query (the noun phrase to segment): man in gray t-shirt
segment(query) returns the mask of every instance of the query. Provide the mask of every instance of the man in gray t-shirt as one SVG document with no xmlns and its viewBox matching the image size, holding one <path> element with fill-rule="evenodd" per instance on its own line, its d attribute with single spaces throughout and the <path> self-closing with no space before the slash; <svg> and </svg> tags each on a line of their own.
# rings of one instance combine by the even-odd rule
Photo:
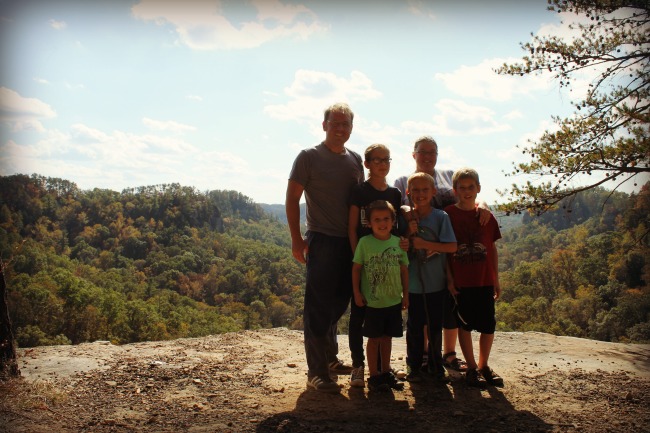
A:
<svg viewBox="0 0 650 433">
<path fill-rule="evenodd" d="M 352 254 L 347 233 L 349 194 L 353 186 L 363 181 L 364 174 L 361 156 L 345 147 L 352 129 L 353 114 L 348 104 L 336 104 L 326 109 L 322 125 L 327 137 L 321 144 L 301 151 L 295 160 L 288 181 L 285 206 L 292 243 L 292 255 L 300 262 L 306 264 L 306 283 L 303 314 L 305 351 L 308 368 L 308 386 L 319 391 L 335 393 L 340 392 L 340 387 L 331 379 L 330 374 L 349 374 L 352 368 L 343 364 L 337 359 L 338 348 L 336 338 L 338 321 L 347 309 L 352 293 L 351 271 Z M 299 202 L 304 192 L 307 211 L 307 230 L 305 239 L 301 234 Z"/>
</svg>

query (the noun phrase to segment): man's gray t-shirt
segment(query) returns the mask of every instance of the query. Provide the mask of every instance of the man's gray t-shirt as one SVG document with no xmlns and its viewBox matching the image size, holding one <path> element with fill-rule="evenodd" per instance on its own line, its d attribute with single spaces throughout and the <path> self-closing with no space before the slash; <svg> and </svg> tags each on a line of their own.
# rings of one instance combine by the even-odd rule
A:
<svg viewBox="0 0 650 433">
<path fill-rule="evenodd" d="M 453 186 L 452 179 L 454 170 L 436 169 L 434 171 L 434 179 L 436 187 L 436 194 L 432 200 L 432 206 L 437 209 L 443 209 L 448 205 L 457 203 L 457 199 L 453 191 Z M 395 180 L 394 186 L 399 189 L 402 194 L 402 204 L 410 205 L 406 193 L 409 176 L 403 176 Z"/>
<path fill-rule="evenodd" d="M 349 195 L 353 186 L 363 182 L 364 178 L 362 159 L 356 152 L 346 149 L 345 153 L 337 154 L 329 150 L 323 142 L 315 147 L 302 150 L 295 160 L 288 179 L 303 185 L 306 201 L 307 230 L 321 233 L 331 236 L 348 237 L 348 215 Z"/>
</svg>

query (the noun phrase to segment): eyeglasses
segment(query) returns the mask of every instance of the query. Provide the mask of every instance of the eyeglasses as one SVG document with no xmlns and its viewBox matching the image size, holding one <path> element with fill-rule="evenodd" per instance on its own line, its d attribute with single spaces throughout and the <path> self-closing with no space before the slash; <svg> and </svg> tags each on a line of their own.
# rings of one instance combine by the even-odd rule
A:
<svg viewBox="0 0 650 433">
<path fill-rule="evenodd" d="M 389 157 L 387 158 L 379 158 L 375 157 L 377 158 L 372 158 L 369 160 L 373 163 L 378 165 L 382 163 L 390 164 L 392 160 L 393 159 Z"/>
<path fill-rule="evenodd" d="M 438 154 L 438 152 L 436 151 L 417 151 L 414 153 L 420 154 L 426 156 L 434 156 Z"/>
<path fill-rule="evenodd" d="M 327 123 L 334 128 L 341 127 L 345 129 L 349 129 L 351 127 L 351 123 L 346 121 L 332 121 L 328 120 Z"/>
</svg>

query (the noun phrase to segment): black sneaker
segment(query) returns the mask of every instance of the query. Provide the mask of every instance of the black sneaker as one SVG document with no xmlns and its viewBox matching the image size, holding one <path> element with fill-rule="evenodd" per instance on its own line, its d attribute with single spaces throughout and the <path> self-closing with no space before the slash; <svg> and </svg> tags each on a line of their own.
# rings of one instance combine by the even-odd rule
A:
<svg viewBox="0 0 650 433">
<path fill-rule="evenodd" d="M 435 372 L 431 372 L 430 374 L 433 378 L 435 382 L 441 384 L 446 384 L 451 382 L 450 377 L 447 371 L 443 369 L 443 371 Z"/>
<path fill-rule="evenodd" d="M 488 384 L 493 386 L 500 387 L 504 386 L 504 382 L 502 377 L 501 377 L 496 373 L 488 366 L 487 366 L 479 370 L 481 374 L 487 383 Z"/>
<path fill-rule="evenodd" d="M 398 379 L 391 370 L 387 372 L 383 373 L 379 376 L 383 377 L 384 382 L 392 389 L 398 390 L 400 391 L 404 389 L 404 384 L 398 380 Z"/>
<path fill-rule="evenodd" d="M 414 383 L 418 383 L 423 381 L 422 375 L 419 369 L 412 368 L 411 366 L 407 366 L 407 371 L 406 380 L 409 382 Z"/>
<path fill-rule="evenodd" d="M 329 393 L 340 393 L 340 388 L 337 383 L 332 380 L 329 376 L 325 375 L 318 376 L 313 376 L 309 379 L 308 377 L 307 386 L 316 390 L 320 392 Z"/>
<path fill-rule="evenodd" d="M 480 388 L 486 388 L 486 380 L 477 369 L 473 368 L 469 368 L 466 373 L 466 382 L 468 386 Z"/>
<path fill-rule="evenodd" d="M 370 391 L 389 391 L 390 387 L 388 383 L 386 383 L 384 375 L 378 375 L 372 376 L 368 378 L 368 387 Z"/>
<path fill-rule="evenodd" d="M 332 361 L 329 365 L 329 369 L 330 373 L 337 375 L 348 375 L 352 373 L 353 367 L 348 365 L 343 364 L 343 363 L 338 360 L 334 361 Z"/>
</svg>

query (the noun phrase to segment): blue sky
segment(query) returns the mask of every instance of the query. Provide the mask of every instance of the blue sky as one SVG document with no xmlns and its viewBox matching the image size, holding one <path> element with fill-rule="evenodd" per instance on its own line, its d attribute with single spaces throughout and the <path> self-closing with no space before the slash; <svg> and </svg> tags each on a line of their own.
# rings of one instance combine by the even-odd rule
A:
<svg viewBox="0 0 650 433">
<path fill-rule="evenodd" d="M 391 150 L 393 162 L 389 179 L 413 172 L 412 146 L 417 136 L 432 135 L 439 144 L 438 168 L 475 167 L 481 176 L 481 198 L 491 203 L 500 199 L 494 190 L 506 188 L 516 179 L 503 176 L 522 153 L 515 148 L 552 126 L 551 116 L 571 113 L 570 96 L 548 77 L 507 77 L 491 71 L 505 61 L 515 62 L 524 54 L 519 45 L 535 34 L 560 34 L 567 31 L 558 13 L 546 11 L 546 0 L 448 1 L 391 1 L 369 2 L 298 0 L 209 1 L 114 0 L 110 1 L 0 1 L 0 31 L 2 64 L 0 71 L 0 174 L 33 173 L 72 180 L 82 189 L 105 188 L 120 191 L 124 188 L 175 182 L 202 190 L 235 189 L 261 203 L 283 203 L 288 174 L 298 150 L 318 144 L 324 137 L 321 125 L 323 108 L 336 101 L 347 101 L 355 112 L 354 128 L 348 147 L 361 153 L 371 143 L 385 143 Z"/>
</svg>

